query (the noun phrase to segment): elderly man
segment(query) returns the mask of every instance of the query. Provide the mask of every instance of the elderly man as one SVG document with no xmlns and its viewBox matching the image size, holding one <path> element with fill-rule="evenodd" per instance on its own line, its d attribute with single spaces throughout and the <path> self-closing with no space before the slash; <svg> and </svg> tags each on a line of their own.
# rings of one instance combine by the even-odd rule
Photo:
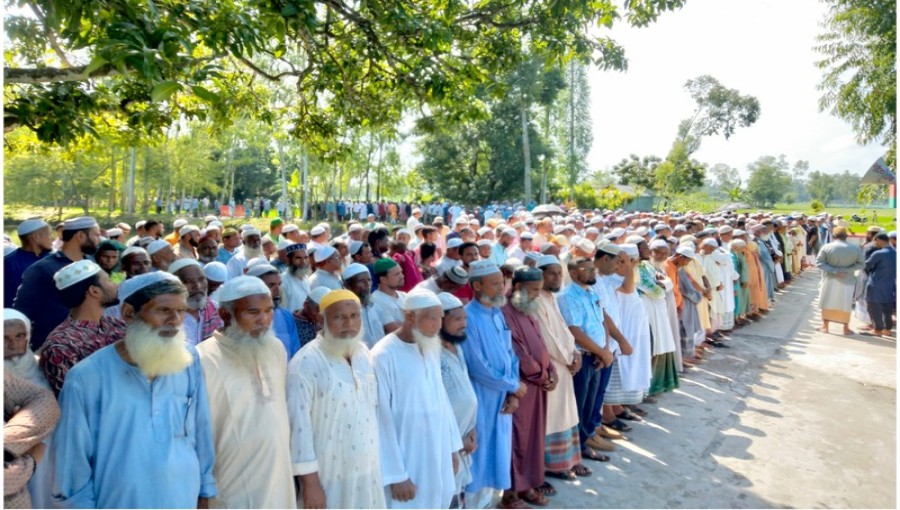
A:
<svg viewBox="0 0 900 510">
<path fill-rule="evenodd" d="M 261 233 L 258 229 L 252 228 L 246 228 L 241 234 L 241 238 L 243 242 L 243 246 L 230 257 L 226 264 L 229 279 L 244 275 L 249 262 L 254 259 L 265 258 L 261 240 Z"/>
<path fill-rule="evenodd" d="M 202 231 L 197 249 L 197 258 L 200 263 L 204 265 L 217 260 L 218 250 L 218 243 L 214 236 L 217 231 L 209 230 L 207 231 Z"/>
<path fill-rule="evenodd" d="M 454 413 L 441 379 L 440 357 L 441 347 L 439 332 L 442 326 L 442 303 L 435 294 L 425 289 L 409 293 L 404 301 L 404 322 L 400 329 L 378 342 L 370 352 L 378 387 L 378 426 L 380 438 L 381 466 L 387 506 L 391 508 L 448 508 L 456 490 L 455 473 L 458 468 L 458 453 L 463 447 Z"/>
<path fill-rule="evenodd" d="M 62 388 L 67 372 L 74 366 L 98 350 L 121 340 L 125 335 L 126 324 L 119 319 L 103 315 L 106 308 L 118 304 L 117 287 L 98 265 L 88 260 L 82 260 L 69 265 L 60 270 L 54 277 L 60 298 L 70 311 L 69 316 L 51 332 L 41 350 L 40 366 L 54 393 L 58 395 Z"/>
<path fill-rule="evenodd" d="M 248 269 L 248 276 L 257 277 L 269 288 L 274 307 L 271 325 L 275 336 L 281 341 L 287 353 L 287 359 L 292 358 L 300 348 L 299 335 L 293 314 L 281 306 L 281 275 L 275 267 L 265 263 L 258 263 Z"/>
<path fill-rule="evenodd" d="M 188 307 L 184 321 L 183 328 L 188 342 L 195 346 L 212 336 L 216 330 L 222 327 L 223 323 L 217 311 L 216 304 L 208 298 L 208 283 L 203 267 L 197 260 L 189 258 L 183 258 L 175 261 L 169 268 L 169 272 L 177 277 L 187 289 L 188 293 L 187 303 Z"/>
<path fill-rule="evenodd" d="M 371 297 L 371 278 L 368 269 L 361 264 L 352 263 L 342 273 L 345 288 L 353 292 L 359 299 L 362 307 L 363 333 L 364 343 L 371 349 L 386 333 L 396 330 L 400 325 L 376 306 Z M 387 261 L 391 259 L 379 259 Z"/>
<path fill-rule="evenodd" d="M 205 379 L 195 349 L 186 342 L 181 326 L 187 305 L 185 288 L 172 274 L 156 272 L 126 280 L 119 289 L 123 317 L 128 326 L 123 340 L 99 350 L 69 371 L 60 398 L 62 417 L 54 435 L 49 456 L 54 468 L 54 498 L 61 506 L 77 508 L 183 508 L 204 507 L 217 493 L 213 475 L 214 451 Z"/>
<path fill-rule="evenodd" d="M 296 317 L 310 293 L 310 287 L 308 278 L 310 274 L 309 259 L 306 249 L 306 245 L 294 242 L 285 248 L 287 265 L 282 274 L 282 288 L 284 296 L 283 306 Z"/>
<path fill-rule="evenodd" d="M 541 334 L 558 378 L 556 390 L 547 393 L 547 413 L 544 458 L 545 470 L 548 475 L 560 479 L 569 480 L 577 476 L 588 476 L 593 472 L 581 463 L 580 449 L 578 435 L 578 409 L 575 399 L 573 377 L 581 368 L 581 352 L 576 349 L 575 340 L 564 321 L 555 296 L 562 288 L 562 264 L 556 256 L 544 255 L 538 260 L 537 266 L 543 273 L 542 289 L 536 301 L 537 305 L 536 315 Z"/>
<path fill-rule="evenodd" d="M 21 222 L 17 228 L 17 233 L 21 246 L 10 254 L 4 257 L 3 267 L 4 283 L 4 302 L 6 306 L 11 307 L 16 295 L 17 290 L 22 281 L 23 274 L 29 267 L 49 254 L 52 243 L 50 226 L 41 219 L 31 219 Z"/>
<path fill-rule="evenodd" d="M 518 407 L 513 414 L 513 429 L 511 478 L 512 482 L 511 488 L 504 492 L 500 508 L 519 508 L 521 500 L 539 506 L 546 506 L 549 502 L 544 494 L 555 494 L 555 489 L 544 481 L 544 460 L 547 411 L 547 393 L 556 389 L 558 377 L 543 339 L 537 319 L 538 297 L 543 286 L 543 273 L 538 269 L 521 266 L 514 270 L 512 281 L 513 289 L 510 300 L 501 310 L 511 332 L 512 344 L 519 361 L 520 380 L 525 383 L 527 389 L 520 399 Z"/>
<path fill-rule="evenodd" d="M 385 494 L 382 482 L 376 408 L 378 401 L 375 374 L 369 360 L 369 352 L 362 342 L 362 326 L 359 299 L 349 290 L 325 291 L 318 306 L 324 317 L 324 327 L 316 339 L 309 343 L 289 363 L 287 381 L 287 399 L 290 422 L 290 452 L 293 471 L 304 508 L 384 508 Z M 334 433 L 341 430 L 341 440 L 334 440 Z"/>
<path fill-rule="evenodd" d="M 136 276 L 150 272 L 152 266 L 149 255 L 144 248 L 136 246 L 132 246 L 125 249 L 122 253 L 120 266 L 125 275 L 126 280 Z"/>
<path fill-rule="evenodd" d="M 337 276 L 341 270 L 342 264 L 340 255 L 335 248 L 329 246 L 325 246 L 315 250 L 313 257 L 316 267 L 316 269 L 309 281 L 311 291 L 317 287 L 322 286 L 326 287 L 332 290 L 339 290 L 343 288 L 342 280 Z"/>
<path fill-rule="evenodd" d="M 296 502 L 289 451 L 290 429 L 285 395 L 287 356 L 284 348 L 271 329 L 274 306 L 269 289 L 262 280 L 249 276 L 239 276 L 226 283 L 222 288 L 219 312 L 226 328 L 197 347 L 206 383 L 215 445 L 215 462 L 213 471 L 218 487 L 218 494 L 210 503 L 216 508 L 296 508 Z"/>
<path fill-rule="evenodd" d="M 525 383 L 519 381 L 519 362 L 512 347 L 512 339 L 501 309 L 507 303 L 503 291 L 504 281 L 500 269 L 490 261 L 477 261 L 469 266 L 469 279 L 475 298 L 466 307 L 467 317 L 466 342 L 462 344 L 469 372 L 478 400 L 479 409 L 476 428 L 479 432 L 479 442 L 481 446 L 472 456 L 472 481 L 466 488 L 467 498 L 475 507 L 484 507 L 483 500 L 491 497 L 491 490 L 508 490 L 511 485 L 512 433 L 512 416 L 526 390 Z"/>
<path fill-rule="evenodd" d="M 146 246 L 146 250 L 150 258 L 152 268 L 151 271 L 167 271 L 170 264 L 176 260 L 176 255 L 171 245 L 163 239 L 158 239 L 151 242 Z"/>
<path fill-rule="evenodd" d="M 459 468 L 456 474 L 456 486 L 454 499 L 451 503 L 451 508 L 462 508 L 464 501 L 464 488 L 471 480 L 471 453 L 477 449 L 477 432 L 475 428 L 477 412 L 477 397 L 469 377 L 465 356 L 459 345 L 466 340 L 466 314 L 463 303 L 450 293 L 442 292 L 437 295 L 441 302 L 444 315 L 440 332 L 442 346 L 441 355 L 441 373 L 444 386 L 454 413 L 464 447 L 459 459 Z"/>
<path fill-rule="evenodd" d="M 31 340 L 31 346 L 36 351 L 42 346 L 48 334 L 65 319 L 68 313 L 68 307 L 61 301 L 53 279 L 55 274 L 65 266 L 94 254 L 100 242 L 98 225 L 95 219 L 90 217 L 80 217 L 63 222 L 62 235 L 63 243 L 61 249 L 50 254 L 28 267 L 22 275 L 22 283 L 19 287 L 12 307 L 18 310 L 31 319 L 34 325 Z"/>
<path fill-rule="evenodd" d="M 651 360 L 652 374 L 648 391 L 650 396 L 674 390 L 679 387 L 677 363 L 675 358 L 677 333 L 673 328 L 673 323 L 677 318 L 668 316 L 667 302 L 673 290 L 673 285 L 664 272 L 658 269 L 650 262 L 652 249 L 662 253 L 663 260 L 667 256 L 668 250 L 665 241 L 654 241 L 649 244 L 645 242 L 637 243 L 638 250 L 641 261 L 638 266 L 638 272 L 635 284 L 647 314 L 652 342 L 652 355 Z"/>
</svg>

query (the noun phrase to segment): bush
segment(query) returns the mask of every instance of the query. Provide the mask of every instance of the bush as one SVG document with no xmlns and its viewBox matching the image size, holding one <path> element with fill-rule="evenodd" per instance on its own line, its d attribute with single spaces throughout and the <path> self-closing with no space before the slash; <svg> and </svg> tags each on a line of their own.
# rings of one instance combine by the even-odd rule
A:
<svg viewBox="0 0 900 510">
<path fill-rule="evenodd" d="M 818 214 L 823 211 L 825 207 L 823 203 L 821 201 L 817 200 L 812 200 L 810 203 L 810 207 L 814 213 Z"/>
</svg>

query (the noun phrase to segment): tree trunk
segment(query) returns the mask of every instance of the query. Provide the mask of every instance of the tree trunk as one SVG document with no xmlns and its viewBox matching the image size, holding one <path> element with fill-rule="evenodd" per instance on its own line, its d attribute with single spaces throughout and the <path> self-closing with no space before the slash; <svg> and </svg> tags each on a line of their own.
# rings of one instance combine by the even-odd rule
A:
<svg viewBox="0 0 900 510">
<path fill-rule="evenodd" d="M 520 100 L 520 112 L 522 132 L 523 155 L 524 161 L 524 205 L 527 207 L 532 198 L 531 184 L 531 156 L 530 152 L 529 127 L 525 97 L 523 95 Z"/>
<path fill-rule="evenodd" d="M 130 148 L 130 157 L 128 179 L 128 185 L 127 212 L 133 214 L 135 211 L 135 183 L 136 161 L 136 149 L 133 147 Z"/>
<path fill-rule="evenodd" d="M 108 210 L 111 214 L 115 210 L 117 190 L 117 173 L 116 160 L 115 147 L 112 147 L 110 156 L 111 160 L 111 175 L 110 192 Z"/>
<path fill-rule="evenodd" d="M 144 150 L 143 180 L 143 200 L 141 210 L 142 214 L 147 214 L 150 206 L 149 191 L 150 190 L 149 163 L 149 147 L 145 147 Z"/>
<path fill-rule="evenodd" d="M 569 83 L 570 87 L 569 94 L 569 111 L 567 127 L 568 129 L 567 137 L 568 141 L 568 175 L 569 201 L 574 201 L 574 188 L 577 177 L 577 171 L 575 167 L 575 99 L 576 95 L 575 72 L 575 65 L 574 61 L 570 61 L 569 66 Z"/>
</svg>

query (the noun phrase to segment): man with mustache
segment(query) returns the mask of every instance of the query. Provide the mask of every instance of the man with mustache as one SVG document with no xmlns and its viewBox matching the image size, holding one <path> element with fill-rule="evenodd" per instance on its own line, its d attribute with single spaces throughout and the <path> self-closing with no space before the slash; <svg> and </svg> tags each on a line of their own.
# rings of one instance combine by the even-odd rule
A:
<svg viewBox="0 0 900 510">
<path fill-rule="evenodd" d="M 198 259 L 197 248 L 200 243 L 201 233 L 199 228 L 194 225 L 185 225 L 179 229 L 179 236 L 178 250 L 175 257 L 179 259 L 187 258 L 196 260 Z"/>
<path fill-rule="evenodd" d="M 205 379 L 195 349 L 186 342 L 181 326 L 187 308 L 185 287 L 172 274 L 155 271 L 126 280 L 119 288 L 123 319 L 127 325 L 124 339 L 101 349 L 69 370 L 60 397 L 62 416 L 53 438 L 49 456 L 54 469 L 54 500 L 63 506 L 77 508 L 205 508 L 217 491 L 213 475 L 214 451 Z"/>
<path fill-rule="evenodd" d="M 173 248 L 165 239 L 157 239 L 146 245 L 146 250 L 150 258 L 152 267 L 151 271 L 168 271 L 168 267 L 177 259 Z"/>
<path fill-rule="evenodd" d="M 404 321 L 401 327 L 378 342 L 370 352 L 378 387 L 378 425 L 380 440 L 382 474 L 388 508 L 448 508 L 456 490 L 455 474 L 458 468 L 458 452 L 463 446 L 452 408 L 441 380 L 440 357 L 441 346 L 439 334 L 442 324 L 442 303 L 435 294 L 426 290 L 414 290 L 407 295 L 403 305 Z"/>
<path fill-rule="evenodd" d="M 280 305 L 282 301 L 281 282 L 281 275 L 275 267 L 265 263 L 258 263 L 248 269 L 248 276 L 256 277 L 263 281 L 269 290 L 274 306 L 272 321 L 272 329 L 276 338 L 282 342 L 287 353 L 287 360 L 291 359 L 300 348 L 299 337 L 295 320 L 292 314 L 286 309 Z"/>
<path fill-rule="evenodd" d="M 62 229 L 62 246 L 59 250 L 48 255 L 28 267 L 22 275 L 22 283 L 19 287 L 12 307 L 20 311 L 33 321 L 34 327 L 30 343 L 36 352 L 43 344 L 46 338 L 55 327 L 65 320 L 69 310 L 61 300 L 53 278 L 56 273 L 64 267 L 74 262 L 87 258 L 95 253 L 100 242 L 100 229 L 95 219 L 91 217 L 80 217 L 64 221 Z"/>
<path fill-rule="evenodd" d="M 385 508 L 385 491 L 382 483 L 376 409 L 378 402 L 378 390 L 368 350 L 362 342 L 362 324 L 359 298 L 349 290 L 335 290 L 321 296 L 319 304 L 325 322 L 321 333 L 292 359 L 288 367 L 287 400 L 291 431 L 290 451 L 294 474 L 304 508 Z M 341 429 L 341 440 L 334 440 L 333 433 Z"/>
<path fill-rule="evenodd" d="M 293 243 L 286 246 L 286 266 L 282 273 L 282 288 L 284 296 L 283 306 L 297 318 L 303 307 L 305 301 L 310 292 L 309 279 L 310 272 L 309 259 L 305 244 Z"/>
<path fill-rule="evenodd" d="M 467 341 L 462 345 L 470 377 L 478 399 L 477 429 L 479 433 L 480 448 L 472 454 L 472 482 L 466 487 L 466 496 L 469 506 L 484 508 L 486 501 L 493 496 L 493 490 L 507 490 L 511 487 L 510 471 L 512 451 L 512 415 L 526 391 L 526 385 L 519 380 L 519 362 L 513 350 L 510 332 L 501 310 L 507 301 L 503 294 L 504 280 L 500 269 L 492 262 L 485 260 L 470 263 L 469 268 L 469 283 L 474 293 L 474 299 L 466 305 L 467 321 Z"/>
<path fill-rule="evenodd" d="M 544 483 L 544 456 L 547 404 L 547 392 L 555 390 L 558 378 L 542 336 L 537 314 L 539 304 L 537 299 L 543 286 L 543 275 L 540 269 L 519 266 L 513 271 L 512 284 L 513 290 L 509 301 L 501 310 L 511 332 L 513 348 L 519 361 L 519 378 L 526 384 L 527 388 L 513 416 L 511 488 L 505 492 L 499 508 L 519 508 L 523 506 L 522 501 L 539 506 L 546 506 L 549 502 L 544 494 L 554 494 L 556 489 Z"/>
<path fill-rule="evenodd" d="M 342 272 L 343 284 L 346 289 L 351 291 L 360 299 L 363 327 L 363 340 L 367 347 L 372 348 L 389 332 L 397 329 L 398 323 L 394 321 L 375 305 L 371 297 L 371 277 L 367 267 L 357 263 L 352 263 Z M 379 259 L 388 262 L 393 262 L 389 259 Z"/>
<path fill-rule="evenodd" d="M 137 246 L 132 246 L 127 248 L 122 252 L 120 265 L 125 275 L 126 280 L 138 275 L 145 274 L 150 272 L 151 266 L 150 256 L 145 249 Z"/>
<path fill-rule="evenodd" d="M 188 342 L 195 346 L 212 336 L 217 330 L 223 326 L 223 322 L 217 310 L 216 304 L 208 298 L 208 282 L 203 267 L 196 259 L 183 258 L 175 261 L 169 268 L 169 272 L 177 277 L 188 290 L 187 302 L 188 306 L 184 321 L 183 328 Z"/>
<path fill-rule="evenodd" d="M 241 234 L 243 245 L 241 249 L 236 251 L 226 264 L 229 279 L 244 275 L 249 262 L 254 259 L 259 258 L 265 258 L 261 240 L 261 232 L 257 229 L 251 227 L 244 230 Z"/>
<path fill-rule="evenodd" d="M 477 412 L 477 397 L 470 381 L 465 357 L 459 346 L 466 339 L 466 312 L 461 300 L 447 292 L 437 293 L 442 305 L 443 317 L 440 335 L 442 347 L 441 354 L 441 370 L 442 380 L 450 402 L 463 443 L 463 448 L 459 457 L 459 468 L 456 474 L 456 483 L 454 499 L 449 508 L 464 508 L 464 488 L 471 480 L 471 453 L 477 449 L 477 433 L 475 428 Z"/>
<path fill-rule="evenodd" d="M 291 461 L 289 453 L 290 433 L 285 391 L 287 366 L 287 353 L 271 328 L 275 307 L 269 289 L 261 279 L 250 276 L 240 276 L 229 281 L 221 288 L 219 313 L 226 327 L 199 345 L 197 349 L 207 385 L 216 456 L 213 472 L 218 485 L 218 494 L 212 502 L 213 506 L 221 508 L 296 508 L 296 499 L 291 472 Z"/>
<path fill-rule="evenodd" d="M 54 393 L 58 396 L 63 384 L 68 370 L 98 350 L 124 338 L 126 326 L 124 322 L 117 318 L 107 316 L 103 313 L 107 308 L 118 304 L 117 287 L 97 264 L 88 260 L 83 260 L 69 265 L 60 270 L 54 277 L 61 300 L 70 310 L 68 317 L 51 332 L 41 350 L 40 366 Z"/>
</svg>

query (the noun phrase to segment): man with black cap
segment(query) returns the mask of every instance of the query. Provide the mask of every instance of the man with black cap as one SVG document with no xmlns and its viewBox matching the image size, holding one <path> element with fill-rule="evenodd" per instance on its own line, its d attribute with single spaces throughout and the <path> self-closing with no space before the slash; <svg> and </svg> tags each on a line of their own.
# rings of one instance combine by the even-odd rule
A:
<svg viewBox="0 0 900 510">
<path fill-rule="evenodd" d="M 105 309 L 118 303 L 117 286 L 100 266 L 88 260 L 81 260 L 65 267 L 55 274 L 54 278 L 61 300 L 69 310 L 69 315 L 48 336 L 40 352 L 40 366 L 54 393 L 58 396 L 61 390 L 68 370 L 98 350 L 124 338 L 126 325 L 120 319 L 103 315 Z"/>
<path fill-rule="evenodd" d="M 40 219 L 28 219 L 19 224 L 17 231 L 21 246 L 12 253 L 4 257 L 3 269 L 4 279 L 4 302 L 6 307 L 11 307 L 16 295 L 17 290 L 22 281 L 22 276 L 26 269 L 46 256 L 50 253 L 52 242 L 50 227 L 47 223 Z"/>
<path fill-rule="evenodd" d="M 81 260 L 95 253 L 100 241 L 100 229 L 95 219 L 91 217 L 80 217 L 64 221 L 62 234 L 63 244 L 60 250 L 49 255 L 30 266 L 22 275 L 22 281 L 12 306 L 30 318 L 35 325 L 30 342 L 35 352 L 44 342 L 48 334 L 65 319 L 68 309 L 59 297 L 59 293 L 54 284 L 53 277 L 59 270 L 73 262 Z"/>
</svg>

